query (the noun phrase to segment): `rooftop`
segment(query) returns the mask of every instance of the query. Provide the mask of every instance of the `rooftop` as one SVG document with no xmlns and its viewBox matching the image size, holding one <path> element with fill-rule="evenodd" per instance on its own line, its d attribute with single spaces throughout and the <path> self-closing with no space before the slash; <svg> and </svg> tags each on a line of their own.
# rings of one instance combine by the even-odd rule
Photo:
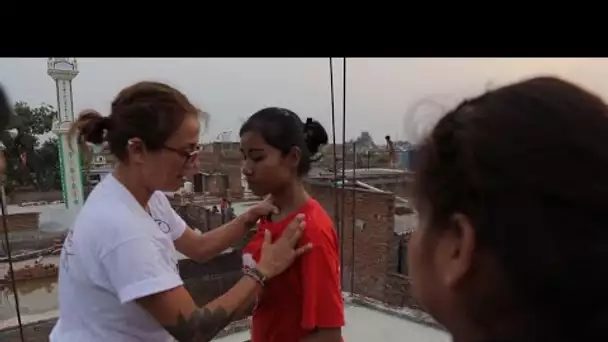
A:
<svg viewBox="0 0 608 342">
<path fill-rule="evenodd" d="M 260 202 L 259 201 L 258 199 L 257 201 L 253 201 L 239 202 L 233 203 L 232 206 L 234 210 L 234 214 L 237 216 L 242 214 L 250 207 Z M 184 259 L 188 259 L 188 257 L 177 251 L 175 252 L 177 257 L 179 261 L 180 260 Z M 228 248 L 228 249 L 222 252 L 223 253 L 228 253 L 232 252 L 233 248 Z M 210 210 L 212 209 L 213 205 L 205 205 L 206 208 Z M 200 232 L 201 231 L 195 230 L 196 232 Z"/>
<path fill-rule="evenodd" d="M 48 203 L 50 204 L 33 205 L 29 206 L 9 205 L 7 207 L 8 214 L 33 213 L 40 213 L 39 220 L 39 230 L 47 232 L 61 232 L 67 230 L 72 224 L 76 218 L 77 210 L 67 209 L 64 203 Z"/>
<path fill-rule="evenodd" d="M 425 324 L 417 323 L 410 319 L 398 317 L 399 315 L 381 311 L 376 309 L 350 303 L 345 306 L 346 320 L 346 325 L 343 331 L 344 340 L 348 342 L 363 342 L 376 341 L 391 342 L 396 341 L 403 342 L 407 341 L 418 342 L 446 342 L 451 341 L 451 337 L 447 333 L 443 331 Z M 250 335 L 249 331 L 242 331 L 217 339 L 218 342 L 243 342 L 250 339 Z"/>
<path fill-rule="evenodd" d="M 411 171 L 404 170 L 400 169 L 378 168 L 359 168 L 355 169 L 345 169 L 344 172 L 346 178 L 350 178 L 353 177 L 353 173 L 357 178 L 378 177 L 393 177 L 403 175 L 412 175 Z M 334 172 L 320 169 L 315 169 L 314 172 L 309 173 L 309 178 L 334 178 Z M 338 178 L 340 178 L 342 174 L 342 169 L 337 171 Z"/>
<path fill-rule="evenodd" d="M 394 229 L 395 233 L 400 234 L 405 234 L 413 232 L 418 225 L 418 216 L 415 214 L 405 214 L 401 215 L 394 215 Z"/>
</svg>

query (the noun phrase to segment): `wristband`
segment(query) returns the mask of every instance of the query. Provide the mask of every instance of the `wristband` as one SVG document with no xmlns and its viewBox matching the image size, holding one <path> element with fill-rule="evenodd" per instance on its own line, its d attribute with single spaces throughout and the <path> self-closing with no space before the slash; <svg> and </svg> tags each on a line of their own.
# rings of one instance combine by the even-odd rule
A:
<svg viewBox="0 0 608 342">
<path fill-rule="evenodd" d="M 264 287 L 266 283 L 267 279 L 257 268 L 254 268 L 246 266 L 243 269 L 243 274 L 252 278 L 262 287 Z"/>
</svg>

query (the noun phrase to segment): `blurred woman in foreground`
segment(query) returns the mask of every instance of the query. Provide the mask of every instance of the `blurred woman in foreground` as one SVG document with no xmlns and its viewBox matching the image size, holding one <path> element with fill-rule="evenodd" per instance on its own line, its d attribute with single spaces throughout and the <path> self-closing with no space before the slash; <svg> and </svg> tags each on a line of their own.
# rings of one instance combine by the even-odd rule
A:
<svg viewBox="0 0 608 342">
<path fill-rule="evenodd" d="M 441 119 L 421 146 L 417 185 L 417 205 L 421 220 L 420 228 L 413 234 L 409 246 L 409 266 L 414 294 L 422 306 L 450 331 L 457 342 L 503 341 L 608 341 L 608 247 L 608 107 L 600 98 L 572 84 L 555 78 L 540 77 L 509 85 L 464 102 Z"/>
</svg>

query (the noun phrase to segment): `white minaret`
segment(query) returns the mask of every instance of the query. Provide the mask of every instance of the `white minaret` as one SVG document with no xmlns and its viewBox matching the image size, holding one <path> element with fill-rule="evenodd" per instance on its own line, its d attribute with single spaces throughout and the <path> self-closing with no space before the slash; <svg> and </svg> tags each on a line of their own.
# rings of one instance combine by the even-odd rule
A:
<svg viewBox="0 0 608 342">
<path fill-rule="evenodd" d="M 73 102 L 72 81 L 78 74 L 77 62 L 75 58 L 48 58 L 48 74 L 55 80 L 56 86 L 58 116 L 53 124 L 53 132 L 58 135 L 59 143 L 59 157 L 63 198 L 65 204 L 68 209 L 76 209 L 82 206 L 83 202 L 83 188 L 81 160 L 77 141 L 75 137 L 69 141 L 67 133 L 71 125 L 75 119 L 73 107 Z"/>
</svg>

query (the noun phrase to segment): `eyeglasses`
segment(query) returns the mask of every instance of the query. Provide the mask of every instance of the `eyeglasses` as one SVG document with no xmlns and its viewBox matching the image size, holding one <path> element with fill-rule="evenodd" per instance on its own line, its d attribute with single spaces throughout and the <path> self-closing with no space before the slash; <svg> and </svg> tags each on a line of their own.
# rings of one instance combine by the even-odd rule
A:
<svg viewBox="0 0 608 342">
<path fill-rule="evenodd" d="M 200 151 L 200 147 L 197 146 L 195 150 L 190 152 L 182 150 L 177 149 L 169 146 L 163 146 L 164 149 L 171 151 L 179 155 L 185 159 L 183 166 L 184 167 L 189 164 L 193 162 L 197 158 Z"/>
</svg>

